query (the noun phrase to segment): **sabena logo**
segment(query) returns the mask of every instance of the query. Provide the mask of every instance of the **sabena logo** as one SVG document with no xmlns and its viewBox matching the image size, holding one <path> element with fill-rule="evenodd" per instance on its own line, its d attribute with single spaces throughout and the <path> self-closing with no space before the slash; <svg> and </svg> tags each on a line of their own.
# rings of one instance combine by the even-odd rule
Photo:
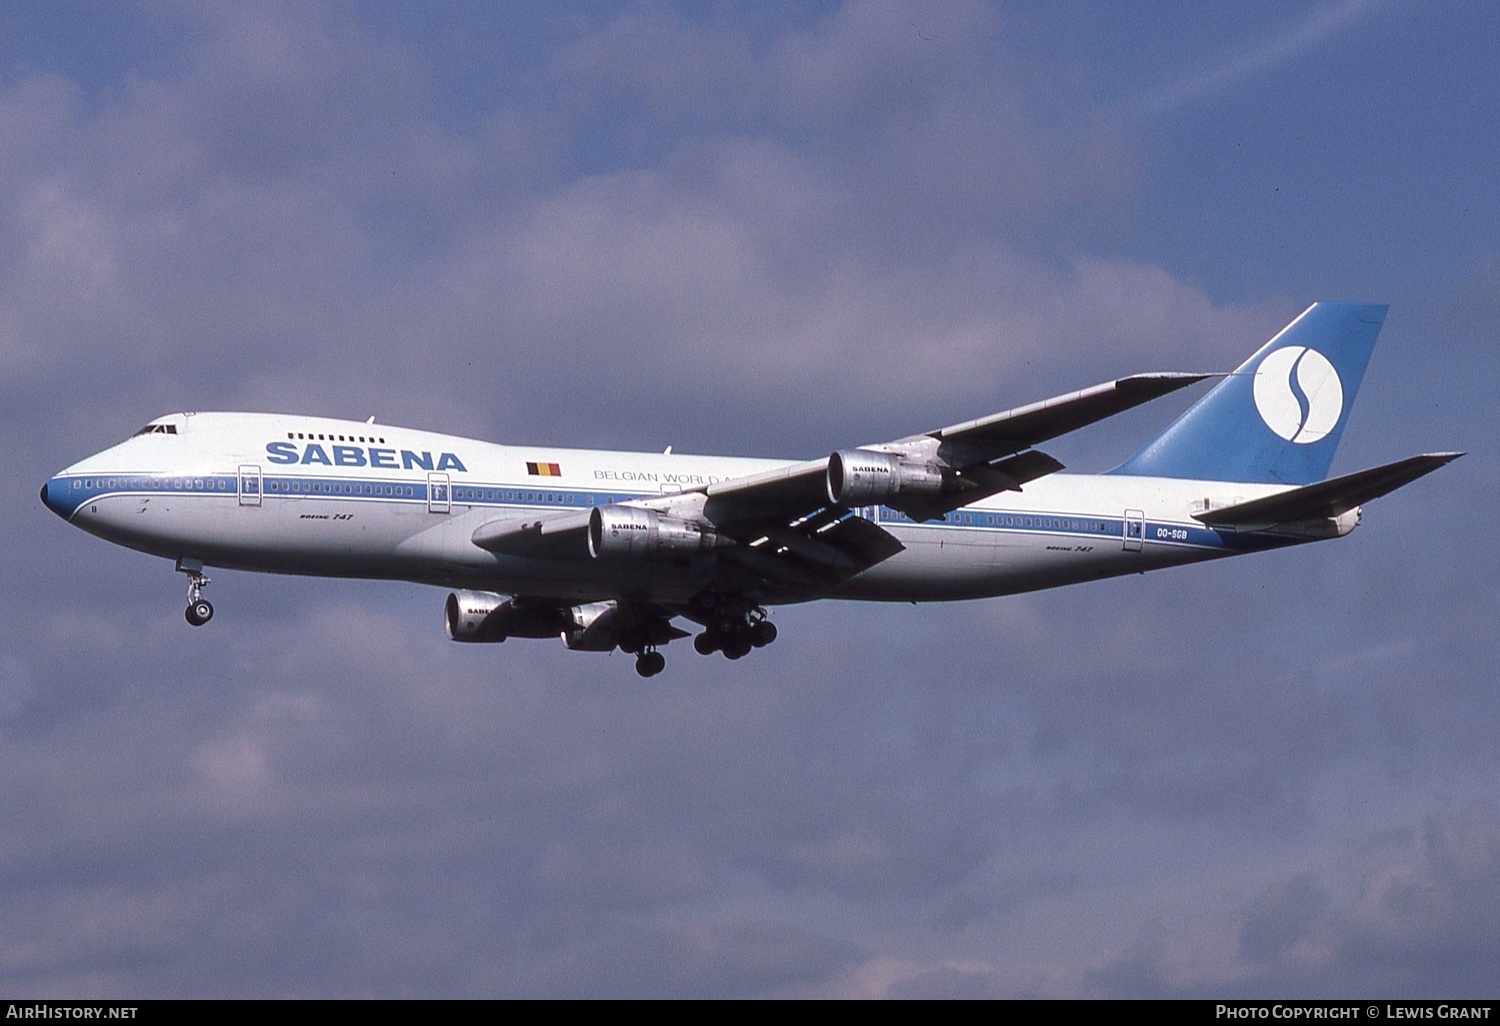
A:
<svg viewBox="0 0 1500 1026">
<path fill-rule="evenodd" d="M 1337 424 L 1343 409 L 1343 386 L 1336 370 L 1326 357 L 1316 350 L 1299 346 L 1287 346 L 1273 352 L 1262 361 L 1255 374 L 1253 392 L 1256 408 L 1267 426 L 1280 437 L 1297 444 L 1309 444 L 1323 439 Z"/>
</svg>

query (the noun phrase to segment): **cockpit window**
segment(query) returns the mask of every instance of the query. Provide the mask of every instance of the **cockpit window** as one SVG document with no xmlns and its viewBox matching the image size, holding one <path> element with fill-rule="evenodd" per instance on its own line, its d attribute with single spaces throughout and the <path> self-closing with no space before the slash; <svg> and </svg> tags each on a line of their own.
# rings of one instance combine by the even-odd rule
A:
<svg viewBox="0 0 1500 1026">
<path fill-rule="evenodd" d="M 169 434 L 173 435 L 177 434 L 177 426 L 174 424 L 148 424 L 134 433 L 134 437 L 149 434 Z"/>
</svg>

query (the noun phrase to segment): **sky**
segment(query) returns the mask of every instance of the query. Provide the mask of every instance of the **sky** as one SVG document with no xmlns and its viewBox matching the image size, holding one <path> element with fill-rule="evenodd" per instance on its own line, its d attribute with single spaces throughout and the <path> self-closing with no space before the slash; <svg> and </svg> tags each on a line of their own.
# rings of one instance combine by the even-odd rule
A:
<svg viewBox="0 0 1500 1026">
<path fill-rule="evenodd" d="M 1499 506 L 1500 327 L 1500 6 L 1483 2 L 1073 3 L 154 3 L 0 4 L 0 418 L 7 541 L 0 556 L 0 991 L 18 997 L 1495 997 L 1500 956 L 1500 554 L 1464 512 Z M 504 442 L 801 458 L 936 427 L 1139 371 L 1226 371 L 1320 298 L 1392 304 L 1333 472 L 1345 473 L 1426 451 L 1469 450 L 1465 459 L 1371 506 L 1348 539 L 1052 592 L 952 605 L 819 604 L 776 610 L 779 642 L 736 663 L 670 648 L 667 673 L 643 682 L 626 656 L 569 652 L 553 641 L 454 646 L 441 631 L 442 591 L 421 586 L 213 573 L 214 623 L 196 631 L 182 621 L 183 581 L 165 561 L 116 548 L 64 525 L 35 499 L 49 475 L 173 410 L 270 410 L 378 420 Z M 1072 470 L 1097 473 L 1127 457 L 1193 399 L 1167 398 L 1048 446 Z"/>
</svg>

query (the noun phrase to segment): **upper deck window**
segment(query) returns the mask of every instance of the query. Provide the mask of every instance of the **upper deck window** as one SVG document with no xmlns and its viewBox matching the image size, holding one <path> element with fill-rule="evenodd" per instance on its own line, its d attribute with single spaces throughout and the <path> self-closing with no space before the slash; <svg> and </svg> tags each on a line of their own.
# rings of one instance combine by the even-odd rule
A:
<svg viewBox="0 0 1500 1026">
<path fill-rule="evenodd" d="M 169 434 L 173 435 L 178 434 L 176 424 L 148 424 L 134 433 L 132 437 L 150 434 Z"/>
</svg>

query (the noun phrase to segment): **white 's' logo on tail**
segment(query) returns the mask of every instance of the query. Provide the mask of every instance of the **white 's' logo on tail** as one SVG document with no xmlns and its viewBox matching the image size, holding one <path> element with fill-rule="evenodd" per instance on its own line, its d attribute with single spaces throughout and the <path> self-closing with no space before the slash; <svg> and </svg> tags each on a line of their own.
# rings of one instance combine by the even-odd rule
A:
<svg viewBox="0 0 1500 1026">
<path fill-rule="evenodd" d="M 1263 360 L 1256 372 L 1253 387 L 1255 405 L 1265 423 L 1280 437 L 1298 444 L 1309 444 L 1323 439 L 1337 424 L 1343 408 L 1343 392 L 1340 379 L 1333 365 L 1319 351 L 1299 346 L 1288 346 L 1273 352 Z"/>
</svg>

